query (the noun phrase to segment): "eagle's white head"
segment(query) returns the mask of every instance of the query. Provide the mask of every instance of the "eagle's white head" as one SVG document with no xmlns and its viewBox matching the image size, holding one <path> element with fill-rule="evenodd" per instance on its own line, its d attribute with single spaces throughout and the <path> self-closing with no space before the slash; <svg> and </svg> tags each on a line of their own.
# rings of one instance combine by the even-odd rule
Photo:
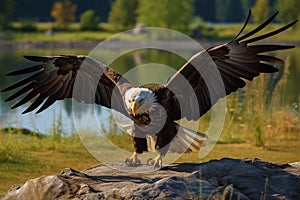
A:
<svg viewBox="0 0 300 200">
<path fill-rule="evenodd" d="M 130 114 L 131 114 L 134 116 L 138 114 L 141 114 L 149 112 L 150 109 L 156 100 L 155 94 L 150 90 L 147 88 L 134 87 L 129 89 L 125 92 L 125 101 L 126 107 Z"/>
</svg>

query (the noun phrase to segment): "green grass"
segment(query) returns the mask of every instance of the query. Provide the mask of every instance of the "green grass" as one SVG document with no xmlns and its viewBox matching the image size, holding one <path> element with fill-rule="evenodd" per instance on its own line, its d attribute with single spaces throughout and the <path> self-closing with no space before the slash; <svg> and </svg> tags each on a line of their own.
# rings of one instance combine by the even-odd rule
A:
<svg viewBox="0 0 300 200">
<path fill-rule="evenodd" d="M 212 27 L 215 33 L 216 33 L 215 37 L 219 39 L 231 39 L 239 32 L 243 25 L 242 23 L 235 23 L 237 24 L 223 25 L 207 25 L 211 27 Z M 299 25 L 296 24 L 295 28 L 291 28 L 276 36 L 271 37 L 271 40 L 286 41 L 295 42 L 293 41 L 298 41 L 300 40 L 299 33 L 300 35 L 300 30 Z M 268 26 L 267 26 L 264 30 L 257 34 L 261 34 L 272 31 L 281 27 L 285 25 L 286 24 L 272 24 Z M 253 24 L 248 24 L 244 31 L 244 32 L 248 32 L 252 30 L 258 26 L 259 25 Z"/>
<path fill-rule="evenodd" d="M 0 135 L 1 139 L 0 144 L 0 195 L 3 195 L 12 185 L 22 183 L 31 178 L 35 178 L 44 175 L 57 174 L 65 168 L 70 167 L 78 170 L 82 170 L 100 163 L 89 154 L 76 135 L 69 137 L 38 137 L 29 135 L 25 135 L 18 133 L 2 132 Z M 176 161 L 178 162 L 204 162 L 213 159 L 220 159 L 224 157 L 239 158 L 250 158 L 257 157 L 266 161 L 279 162 L 292 162 L 299 161 L 299 152 L 300 138 L 295 139 L 290 139 L 275 141 L 266 148 L 258 147 L 247 143 L 235 144 L 217 144 L 209 154 L 203 159 L 199 159 L 198 153 L 185 154 Z M 127 135 L 110 136 L 111 141 L 125 150 L 132 150 L 131 138 Z"/>
<path fill-rule="evenodd" d="M 48 137 L 40 137 L 20 134 L 20 133 L 2 133 L 0 135 L 0 183 L 0 195 L 7 191 L 12 185 L 24 182 L 28 179 L 44 175 L 54 174 L 59 172 L 66 167 L 71 167 L 80 170 L 82 170 L 98 163 L 85 149 L 77 136 L 59 138 L 50 136 Z"/>
<path fill-rule="evenodd" d="M 78 31 L 74 32 L 58 32 L 55 34 L 51 36 L 47 36 L 44 32 L 13 32 L 7 33 L 6 37 L 11 39 L 8 41 L 19 42 L 55 42 L 86 41 L 101 41 L 106 39 L 113 35 L 111 34 L 113 33 L 98 31 Z"/>
</svg>

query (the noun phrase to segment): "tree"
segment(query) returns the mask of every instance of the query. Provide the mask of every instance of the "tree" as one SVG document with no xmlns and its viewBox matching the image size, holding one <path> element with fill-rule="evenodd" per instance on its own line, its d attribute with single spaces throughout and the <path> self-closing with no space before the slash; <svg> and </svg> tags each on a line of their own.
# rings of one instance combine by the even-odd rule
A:
<svg viewBox="0 0 300 200">
<path fill-rule="evenodd" d="M 8 27 L 9 23 L 9 19 L 12 14 L 14 10 L 14 6 L 15 4 L 14 0 L 0 0 L 0 29 L 4 29 Z"/>
<path fill-rule="evenodd" d="M 148 26 L 152 26 L 163 27 L 173 29 L 184 32 L 188 32 L 188 27 L 193 17 L 193 0 L 176 1 L 172 0 L 140 0 L 138 6 L 137 14 L 138 13 L 137 21 L 142 23 Z"/>
<path fill-rule="evenodd" d="M 216 18 L 215 13 L 216 8 L 215 4 L 215 0 L 196 0 L 194 3 L 195 15 L 200 17 L 205 21 L 216 21 L 215 16 Z"/>
<path fill-rule="evenodd" d="M 300 1 L 298 0 L 287 0 L 283 1 L 281 0 L 277 0 L 276 5 L 277 9 L 280 11 L 278 16 L 281 22 L 289 22 L 298 18 L 299 18 L 300 14 L 299 15 L 300 5 Z"/>
<path fill-rule="evenodd" d="M 261 23 L 266 20 L 269 14 L 270 10 L 270 8 L 268 0 L 256 0 L 256 1 L 253 7 L 252 6 L 253 17 L 253 21 L 258 24 Z"/>
<path fill-rule="evenodd" d="M 61 28 L 64 28 L 70 24 L 70 23 L 75 21 L 75 17 L 76 9 L 77 8 L 76 4 L 71 4 L 73 3 L 69 0 L 65 0 L 61 2 L 60 1 L 54 2 L 53 8 L 51 12 L 51 16 L 55 19 L 56 24 Z"/>
<path fill-rule="evenodd" d="M 95 16 L 95 12 L 92 10 L 86 10 L 85 12 L 80 15 L 80 25 L 82 30 L 96 30 L 98 28 L 98 24 L 100 20 L 101 19 L 97 16 Z"/>
<path fill-rule="evenodd" d="M 246 17 L 248 14 L 249 10 L 251 10 L 251 9 L 255 3 L 255 0 L 241 0 L 241 4 L 243 11 Z"/>
<path fill-rule="evenodd" d="M 134 26 L 136 18 L 136 10 L 138 2 L 137 0 L 116 0 L 112 5 L 111 10 L 109 14 L 108 21 L 115 29 L 123 29 L 128 28 Z"/>
<path fill-rule="evenodd" d="M 15 11 L 12 16 L 13 20 L 14 20 L 18 21 L 19 19 L 26 18 L 34 19 L 36 21 L 44 22 L 48 22 L 52 20 L 52 18 L 50 14 L 53 7 L 54 2 L 57 1 L 63 1 L 61 0 L 12 0 L 16 2 L 15 5 Z M 107 21 L 108 15 L 111 5 L 112 0 L 90 0 L 86 1 L 82 0 L 71 0 L 73 4 L 77 4 L 76 15 L 76 19 L 79 19 L 81 14 L 85 11 L 89 9 L 93 9 L 95 11 L 95 15 L 99 16 L 102 22 L 103 21 Z M 0 4 L 0 8 L 2 5 L 4 4 Z"/>
<path fill-rule="evenodd" d="M 245 13 L 244 12 L 242 7 L 242 3 L 241 1 L 231 0 L 216 0 L 216 19 L 221 22 L 239 22 L 244 20 Z"/>
</svg>

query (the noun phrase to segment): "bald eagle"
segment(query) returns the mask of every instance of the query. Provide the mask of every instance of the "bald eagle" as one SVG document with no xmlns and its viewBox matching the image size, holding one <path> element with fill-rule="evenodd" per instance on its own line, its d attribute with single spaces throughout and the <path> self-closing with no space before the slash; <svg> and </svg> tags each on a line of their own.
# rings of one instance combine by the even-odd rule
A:
<svg viewBox="0 0 300 200">
<path fill-rule="evenodd" d="M 37 113 L 41 112 L 58 100 L 72 98 L 79 102 L 94 103 L 113 109 L 127 116 L 133 121 L 132 136 L 134 151 L 133 155 L 124 161 L 131 166 L 141 163 L 137 155 L 151 149 L 157 151 L 157 156 L 147 163 L 156 167 L 162 166 L 162 159 L 166 154 L 168 150 L 176 153 L 190 152 L 199 150 L 206 136 L 200 133 L 179 125 L 176 121 L 185 118 L 189 120 L 197 120 L 202 116 L 220 99 L 246 85 L 245 79 L 251 81 L 261 73 L 273 73 L 279 70 L 271 65 L 277 63 L 283 64 L 282 59 L 262 54 L 268 52 L 293 48 L 293 46 L 284 45 L 252 44 L 257 41 L 265 39 L 284 31 L 295 24 L 297 20 L 290 23 L 278 29 L 258 36 L 253 36 L 266 27 L 276 16 L 278 12 L 273 15 L 263 23 L 248 33 L 241 35 L 250 19 L 250 12 L 241 30 L 234 39 L 225 44 L 205 49 L 195 54 L 172 76 L 164 84 L 151 86 L 142 86 L 134 85 L 108 66 L 88 56 L 65 55 L 57 56 L 23 56 L 27 59 L 38 63 L 37 65 L 7 73 L 8 77 L 33 73 L 28 77 L 13 84 L 2 90 L 4 92 L 21 88 L 5 100 L 10 101 L 24 95 L 12 108 L 20 106 L 30 101 L 34 100 L 23 113 L 30 112 L 40 106 Z M 204 54 L 209 55 L 217 68 L 217 71 L 210 70 L 204 58 Z M 187 87 L 181 84 L 182 80 L 186 80 L 194 94 L 186 93 Z M 81 95 L 81 91 L 91 92 L 93 98 Z M 80 94 L 74 95 L 74 90 L 78 90 Z M 212 84 L 221 80 L 221 84 Z M 220 80 L 215 74 L 219 72 Z M 206 75 L 210 80 L 208 84 Z M 76 79 L 80 80 L 76 85 Z M 147 135 L 151 137 L 149 141 Z"/>
</svg>

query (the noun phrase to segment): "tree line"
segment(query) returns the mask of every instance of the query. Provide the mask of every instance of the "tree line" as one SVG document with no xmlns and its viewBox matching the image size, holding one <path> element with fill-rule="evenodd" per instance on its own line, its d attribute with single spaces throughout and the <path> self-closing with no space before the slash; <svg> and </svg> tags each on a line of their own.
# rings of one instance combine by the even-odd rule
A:
<svg viewBox="0 0 300 200">
<path fill-rule="evenodd" d="M 85 29 L 93 29 L 97 28 L 94 24 L 101 22 L 108 22 L 114 29 L 121 29 L 132 28 L 136 23 L 141 23 L 147 26 L 157 26 L 176 29 L 185 31 L 194 19 L 200 19 L 204 21 L 224 23 L 233 22 L 243 22 L 250 8 L 254 14 L 253 22 L 259 22 L 266 18 L 272 11 L 280 10 L 279 20 L 283 23 L 299 17 L 300 1 L 296 0 L 242 0 L 238 1 L 234 0 L 184 0 L 180 1 L 168 0 L 92 0 L 85 1 L 79 0 L 58 0 L 54 1 L 50 0 L 25 0 L 0 0 L 0 28 L 6 28 L 10 21 L 24 21 L 25 19 L 37 22 L 50 22 L 54 21 L 61 26 L 65 26 L 70 22 L 80 21 Z"/>
</svg>

